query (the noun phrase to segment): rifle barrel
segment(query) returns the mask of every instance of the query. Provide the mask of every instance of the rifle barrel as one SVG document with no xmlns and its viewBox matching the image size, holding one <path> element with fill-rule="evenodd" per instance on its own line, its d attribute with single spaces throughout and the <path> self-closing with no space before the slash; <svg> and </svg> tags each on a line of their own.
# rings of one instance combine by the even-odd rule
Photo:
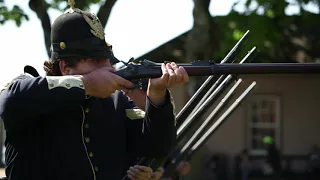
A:
<svg viewBox="0 0 320 180">
<path fill-rule="evenodd" d="M 264 63 L 246 63 L 244 64 L 215 64 L 210 67 L 200 66 L 184 66 L 184 67 L 190 76 L 201 76 L 207 74 L 320 74 L 320 63 Z"/>
<path fill-rule="evenodd" d="M 245 74 L 320 74 L 320 63 L 256 63 L 232 64 L 228 63 L 218 64 L 210 64 L 207 62 L 202 63 L 194 63 L 178 64 L 176 65 L 184 67 L 187 72 L 189 76 L 206 76 L 213 75 L 234 74 L 238 75 Z M 162 76 L 161 64 L 156 63 L 149 65 L 133 65 L 130 70 L 124 69 L 114 72 L 118 75 L 129 80 L 149 78 L 157 78 Z"/>
<path fill-rule="evenodd" d="M 208 97 L 209 95 L 209 93 L 208 93 L 203 96 L 203 97 L 198 103 L 195 107 L 193 111 L 190 113 L 192 114 L 201 106 Z M 249 56 L 250 56 L 257 51 L 255 51 L 256 49 L 256 47 L 253 47 L 246 55 L 239 63 L 239 64 L 243 64 L 244 62 L 248 60 Z M 214 84 L 214 86 L 217 86 L 218 83 L 219 82 L 223 79 L 221 78 L 225 78 L 224 75 L 221 75 L 219 79 L 215 82 L 218 82 Z"/>
</svg>

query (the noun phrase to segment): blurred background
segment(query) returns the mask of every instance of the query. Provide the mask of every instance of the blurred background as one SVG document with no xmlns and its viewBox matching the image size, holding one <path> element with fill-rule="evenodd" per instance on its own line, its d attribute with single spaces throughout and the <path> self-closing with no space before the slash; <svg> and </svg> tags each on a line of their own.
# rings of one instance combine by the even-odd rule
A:
<svg viewBox="0 0 320 180">
<path fill-rule="evenodd" d="M 265 62 L 272 63 L 300 63 L 305 62 L 320 63 L 320 0 L 225 0 L 221 1 L 199 0 L 133 0 L 129 1 L 119 0 L 76 0 L 76 7 L 97 14 L 105 29 L 106 41 L 113 46 L 114 53 L 117 58 L 127 62 L 132 57 L 139 59 L 146 59 L 157 62 L 169 61 L 182 62 L 191 62 L 195 60 L 213 60 L 219 63 L 246 31 L 250 30 L 249 38 L 241 48 L 241 52 L 237 54 L 236 63 L 254 46 L 260 51 L 252 62 L 257 63 Z M 267 151 L 262 140 L 264 136 L 271 136 L 275 145 L 280 153 L 282 166 L 289 174 L 305 179 L 306 175 L 312 171 L 315 157 L 319 169 L 320 121 L 320 75 L 247 75 L 242 77 L 244 81 L 243 86 L 247 86 L 253 81 L 257 81 L 257 86 L 254 91 L 228 119 L 226 123 L 213 135 L 191 160 L 191 170 L 183 179 L 241 179 L 241 172 L 249 172 L 251 179 L 267 178 L 268 171 L 265 165 Z M 24 65 L 32 65 L 38 70 L 40 74 L 44 76 L 43 63 L 48 58 L 50 43 L 50 27 L 56 17 L 60 15 L 67 7 L 67 0 L 0 0 L 0 87 L 4 86 L 14 77 L 22 73 Z M 187 86 L 173 88 L 172 91 L 178 112 L 202 83 L 204 78 L 192 79 Z M 2 145 L 4 142 L 4 131 L 2 131 Z M 201 117 L 196 121 L 200 122 L 206 118 Z M 240 89 L 236 91 L 240 93 L 244 88 Z"/>
</svg>

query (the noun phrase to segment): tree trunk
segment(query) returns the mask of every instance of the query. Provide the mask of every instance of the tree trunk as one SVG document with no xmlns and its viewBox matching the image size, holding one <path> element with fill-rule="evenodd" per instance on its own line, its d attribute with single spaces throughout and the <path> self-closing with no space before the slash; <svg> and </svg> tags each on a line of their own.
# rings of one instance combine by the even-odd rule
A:
<svg viewBox="0 0 320 180">
<path fill-rule="evenodd" d="M 100 20 L 103 27 L 105 27 L 108 21 L 113 7 L 117 1 L 118 0 L 106 0 L 104 4 L 100 7 L 98 12 L 97 15 Z"/>
<path fill-rule="evenodd" d="M 50 41 L 51 27 L 51 23 L 47 10 L 46 4 L 44 0 L 30 0 L 29 2 L 29 6 L 37 15 L 41 22 L 44 34 L 44 37 L 46 49 L 49 57 L 50 57 Z"/>
<path fill-rule="evenodd" d="M 219 37 L 220 32 L 217 24 L 214 20 L 209 11 L 210 0 L 194 0 L 193 18 L 194 22 L 193 23 L 193 27 L 188 34 L 185 48 L 186 52 L 185 61 L 190 62 L 198 60 L 212 60 L 214 53 L 219 50 L 219 46 L 220 42 Z M 195 91 L 202 83 L 204 79 L 202 78 L 192 78 L 190 85 L 193 87 L 189 87 L 189 95 L 191 96 Z"/>
<path fill-rule="evenodd" d="M 194 0 L 193 18 L 194 22 L 193 23 L 193 27 L 189 33 L 187 39 L 185 48 L 186 50 L 186 55 L 185 60 L 188 62 L 196 60 L 208 60 L 213 57 L 213 53 L 219 49 L 219 30 L 218 26 L 215 22 L 213 17 L 209 14 L 209 9 L 210 0 Z"/>
<path fill-rule="evenodd" d="M 51 43 L 51 23 L 50 18 L 48 14 L 48 8 L 46 2 L 43 0 L 29 0 L 29 5 L 30 9 L 34 11 L 41 22 L 44 35 L 45 44 L 48 56 L 50 57 L 51 55 L 50 49 Z M 106 0 L 104 4 L 100 7 L 98 12 L 97 15 L 100 20 L 103 27 L 105 27 L 109 18 L 111 11 L 117 0 Z M 81 1 L 77 2 L 76 7 L 80 9 L 84 9 L 85 6 L 84 1 Z"/>
</svg>

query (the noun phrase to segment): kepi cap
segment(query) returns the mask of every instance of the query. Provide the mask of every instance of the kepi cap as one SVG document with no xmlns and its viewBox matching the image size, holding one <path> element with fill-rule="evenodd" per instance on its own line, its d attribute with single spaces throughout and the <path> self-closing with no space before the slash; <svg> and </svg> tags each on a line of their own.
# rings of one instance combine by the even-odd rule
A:
<svg viewBox="0 0 320 180">
<path fill-rule="evenodd" d="M 57 18 L 54 22 L 51 28 L 51 60 L 65 59 L 66 60 L 70 58 L 83 58 L 104 59 L 108 59 L 112 60 L 114 55 L 112 50 L 112 46 L 105 41 L 105 36 L 104 29 L 100 21 L 96 15 L 92 13 L 84 11 L 74 7 L 74 0 L 70 0 L 68 1 L 70 8 Z"/>
</svg>

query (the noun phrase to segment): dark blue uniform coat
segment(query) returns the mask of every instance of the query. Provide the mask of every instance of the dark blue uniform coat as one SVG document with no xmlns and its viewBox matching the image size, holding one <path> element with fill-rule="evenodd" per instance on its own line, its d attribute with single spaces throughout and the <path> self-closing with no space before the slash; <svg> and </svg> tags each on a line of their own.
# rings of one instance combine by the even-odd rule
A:
<svg viewBox="0 0 320 180">
<path fill-rule="evenodd" d="M 0 93 L 0 117 L 4 122 L 6 133 L 6 175 L 11 180 L 118 180 L 124 176 L 132 160 L 143 156 L 157 158 L 167 155 L 174 143 L 176 131 L 174 114 L 169 92 L 167 92 L 166 102 L 162 106 L 156 107 L 147 99 L 145 112 L 140 110 L 121 92 L 117 92 L 105 99 L 85 96 L 84 86 L 79 78 L 66 76 L 58 77 L 32 77 L 27 74 L 23 74 L 17 78 Z"/>
</svg>

